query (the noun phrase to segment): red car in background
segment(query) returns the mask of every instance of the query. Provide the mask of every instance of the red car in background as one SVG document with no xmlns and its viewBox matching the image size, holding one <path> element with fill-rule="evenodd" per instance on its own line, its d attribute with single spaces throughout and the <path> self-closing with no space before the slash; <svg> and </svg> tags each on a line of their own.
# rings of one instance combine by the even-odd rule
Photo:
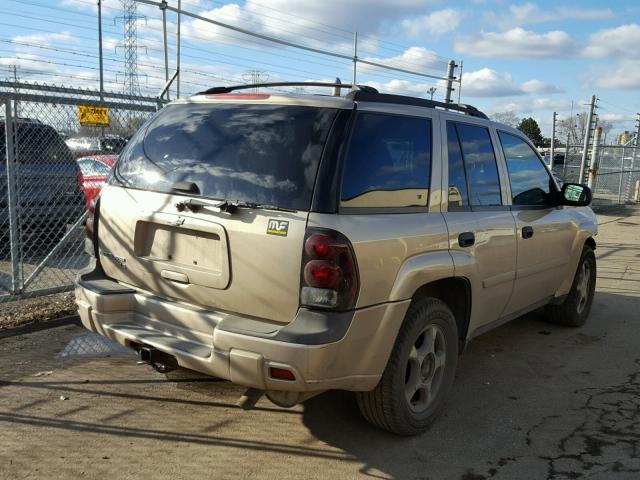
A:
<svg viewBox="0 0 640 480">
<path fill-rule="evenodd" d="M 81 185 L 86 197 L 86 203 L 87 209 L 92 199 L 97 197 L 119 155 L 94 155 L 92 156 L 86 156 L 78 158 L 77 161 L 81 171 Z"/>
</svg>

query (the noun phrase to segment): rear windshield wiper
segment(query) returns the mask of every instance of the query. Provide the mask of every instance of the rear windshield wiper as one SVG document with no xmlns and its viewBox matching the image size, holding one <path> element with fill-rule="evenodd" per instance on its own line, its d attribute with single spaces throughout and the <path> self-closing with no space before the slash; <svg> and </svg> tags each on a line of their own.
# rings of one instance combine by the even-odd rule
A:
<svg viewBox="0 0 640 480">
<path fill-rule="evenodd" d="M 217 209 L 222 212 L 231 213 L 235 213 L 238 208 L 261 209 L 268 209 L 273 210 L 295 212 L 293 209 L 287 209 L 273 205 L 265 204 L 254 202 L 243 202 L 239 201 L 231 202 L 225 200 L 216 204 L 212 204 L 195 199 L 188 199 L 175 204 L 177 210 L 180 212 L 187 210 L 193 212 L 197 212 L 204 208 L 212 208 Z"/>
</svg>

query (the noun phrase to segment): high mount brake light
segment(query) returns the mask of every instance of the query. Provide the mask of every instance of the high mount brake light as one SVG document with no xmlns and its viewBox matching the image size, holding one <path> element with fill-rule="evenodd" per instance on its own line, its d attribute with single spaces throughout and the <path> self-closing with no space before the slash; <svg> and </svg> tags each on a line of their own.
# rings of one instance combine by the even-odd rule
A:
<svg viewBox="0 0 640 480">
<path fill-rule="evenodd" d="M 336 231 L 321 229 L 308 229 L 304 244 L 302 285 L 300 294 L 301 304 L 305 306 L 338 309 L 347 309 L 354 306 L 358 290 L 358 279 L 355 258 L 351 244 L 343 235 Z"/>
</svg>

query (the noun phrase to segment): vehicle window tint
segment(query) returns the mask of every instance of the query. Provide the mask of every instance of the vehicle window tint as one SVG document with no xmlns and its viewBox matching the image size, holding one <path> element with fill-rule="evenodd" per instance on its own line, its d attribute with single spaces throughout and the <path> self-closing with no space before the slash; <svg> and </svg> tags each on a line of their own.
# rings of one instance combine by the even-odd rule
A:
<svg viewBox="0 0 640 480">
<path fill-rule="evenodd" d="M 472 206 L 492 206 L 501 205 L 500 185 L 495 156 L 488 129 L 482 127 L 458 123 L 456 127 L 461 145 L 465 168 L 468 179 L 470 201 Z"/>
<path fill-rule="evenodd" d="M 170 192 L 177 181 L 195 182 L 202 196 L 216 199 L 255 203 L 295 210 L 308 210 L 319 162 L 331 124 L 336 114 L 336 109 L 291 105 L 247 104 L 217 104 L 192 103 L 172 105 L 163 108 L 147 127 L 140 130 L 123 151 L 113 171 L 110 182 L 152 191 Z"/>
<path fill-rule="evenodd" d="M 402 207 L 427 206 L 431 164 L 431 120 L 424 118 L 396 116 L 374 113 L 361 113 L 357 117 L 345 162 L 342 184 L 341 205 L 347 207 Z"/>
<path fill-rule="evenodd" d="M 102 163 L 95 160 L 89 159 L 82 159 L 78 161 L 81 171 L 84 176 L 101 176 L 108 175 L 111 169 L 106 165 Z"/>
<path fill-rule="evenodd" d="M 551 178 L 546 168 L 531 147 L 523 140 L 513 135 L 502 132 L 498 132 L 506 160 L 511 187 L 513 205 L 546 205 L 551 203 Z"/>
<path fill-rule="evenodd" d="M 447 129 L 448 163 L 448 195 L 449 209 L 454 210 L 458 207 L 465 207 L 469 205 L 466 174 L 465 173 L 462 154 L 456 128 L 452 122 L 447 122 Z"/>
</svg>

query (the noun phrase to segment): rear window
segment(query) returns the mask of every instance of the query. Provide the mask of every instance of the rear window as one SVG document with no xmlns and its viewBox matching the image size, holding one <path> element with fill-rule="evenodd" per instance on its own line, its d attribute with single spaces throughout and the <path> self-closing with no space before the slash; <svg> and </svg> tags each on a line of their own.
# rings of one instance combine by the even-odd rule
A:
<svg viewBox="0 0 640 480">
<path fill-rule="evenodd" d="M 188 104 L 168 106 L 144 129 L 137 133 L 122 153 L 110 182 L 130 187 L 169 193 L 176 182 L 183 181 L 196 183 L 202 196 L 216 199 L 257 203 L 298 210 L 308 210 L 319 161 L 336 109 L 301 106 L 259 105 Z"/>
</svg>

